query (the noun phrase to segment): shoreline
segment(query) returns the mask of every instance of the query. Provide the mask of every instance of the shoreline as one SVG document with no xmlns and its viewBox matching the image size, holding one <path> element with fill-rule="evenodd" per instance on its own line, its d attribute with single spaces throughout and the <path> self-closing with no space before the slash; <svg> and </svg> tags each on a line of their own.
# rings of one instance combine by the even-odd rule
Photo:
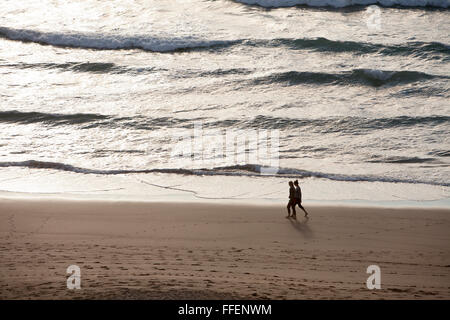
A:
<svg viewBox="0 0 450 320">
<path fill-rule="evenodd" d="M 450 299 L 450 252 L 449 247 L 450 209 L 369 208 L 326 206 L 309 206 L 310 219 L 306 220 L 298 212 L 298 220 L 285 219 L 286 211 L 285 206 L 199 203 L 110 201 L 98 200 L 0 199 L 0 299 Z M 375 264 L 381 267 L 381 290 L 366 289 L 367 267 Z M 66 289 L 67 267 L 75 264 L 81 268 L 81 290 Z"/>
<path fill-rule="evenodd" d="M 232 203 L 244 204 L 248 203 L 261 204 L 281 204 L 287 202 L 287 180 L 281 178 L 229 176 L 225 179 L 219 176 L 190 176 L 166 174 L 138 174 L 106 176 L 100 175 L 89 175 L 65 172 L 56 172 L 52 170 L 26 170 L 22 168 L 10 168 L 1 171 L 0 180 L 0 197 L 29 198 L 101 199 L 102 200 L 115 199 L 139 201 L 146 201 Z M 404 184 L 381 182 L 348 182 L 332 181 L 325 179 L 305 178 L 300 181 L 305 205 L 329 205 L 391 207 L 427 207 L 450 208 L 450 188 L 427 185 Z"/>
<path fill-rule="evenodd" d="M 52 193 L 20 192 L 0 190 L 0 201 L 6 200 L 43 200 L 74 201 L 94 201 L 142 203 L 152 203 L 161 204 L 171 202 L 183 204 L 182 203 L 222 205 L 262 206 L 283 207 L 287 204 L 288 199 L 283 200 L 277 199 L 229 199 L 225 198 L 221 199 L 204 199 L 177 195 L 162 197 L 158 200 L 143 196 L 134 197 L 128 194 L 117 194 L 113 195 L 103 194 L 91 194 L 93 195 L 70 193 Z M 368 208 L 393 209 L 423 209 L 450 210 L 450 199 L 440 199 L 438 200 L 421 201 L 401 200 L 394 201 L 378 200 L 371 201 L 367 200 L 309 200 L 303 201 L 304 206 L 319 207 L 340 207 L 359 208 L 363 209 Z"/>
</svg>

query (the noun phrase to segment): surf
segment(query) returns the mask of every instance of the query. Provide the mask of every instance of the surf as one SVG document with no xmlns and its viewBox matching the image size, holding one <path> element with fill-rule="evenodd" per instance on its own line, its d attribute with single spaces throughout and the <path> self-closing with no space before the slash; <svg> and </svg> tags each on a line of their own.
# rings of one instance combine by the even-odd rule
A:
<svg viewBox="0 0 450 320">
<path fill-rule="evenodd" d="M 270 178 L 297 179 L 314 178 L 345 182 L 384 182 L 391 183 L 422 184 L 449 187 L 450 183 L 428 180 L 406 179 L 373 175 L 341 174 L 313 171 L 290 168 L 279 168 L 271 167 L 255 164 L 248 164 L 234 165 L 210 168 L 185 169 L 179 168 L 128 169 L 94 169 L 79 167 L 64 163 L 35 160 L 0 162 L 0 167 L 20 167 L 34 169 L 46 169 L 70 172 L 84 174 L 109 175 L 140 174 L 159 173 L 183 175 L 206 176 L 237 176 Z"/>
<path fill-rule="evenodd" d="M 25 42 L 32 42 L 44 45 L 52 45 L 52 46 L 102 50 L 137 49 L 154 52 L 169 52 L 187 50 L 202 49 L 217 46 L 224 46 L 234 44 L 236 41 L 198 39 L 194 37 L 168 37 L 140 35 L 122 35 L 108 34 L 69 32 L 51 32 L 26 29 L 20 29 L 4 27 L 0 27 L 0 37 L 12 40 L 17 40 Z"/>
</svg>

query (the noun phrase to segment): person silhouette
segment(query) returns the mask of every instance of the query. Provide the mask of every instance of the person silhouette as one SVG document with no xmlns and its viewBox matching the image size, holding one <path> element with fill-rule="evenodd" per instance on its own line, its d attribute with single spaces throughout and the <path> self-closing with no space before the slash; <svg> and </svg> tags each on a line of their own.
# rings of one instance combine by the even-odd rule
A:
<svg viewBox="0 0 450 320">
<path fill-rule="evenodd" d="M 296 190 L 292 181 L 289 181 L 289 201 L 287 205 L 287 208 L 288 214 L 286 218 L 290 218 L 291 216 L 291 207 L 293 212 L 292 216 L 295 220 L 296 216 L 295 203 L 296 205 L 295 194 Z"/>
<path fill-rule="evenodd" d="M 295 200 L 294 209 L 296 204 L 297 205 L 305 212 L 305 217 L 309 216 L 308 215 L 308 214 L 304 207 L 303 207 L 301 203 L 302 201 L 302 196 L 301 189 L 299 185 L 298 180 L 296 180 L 294 181 L 295 191 Z"/>
</svg>

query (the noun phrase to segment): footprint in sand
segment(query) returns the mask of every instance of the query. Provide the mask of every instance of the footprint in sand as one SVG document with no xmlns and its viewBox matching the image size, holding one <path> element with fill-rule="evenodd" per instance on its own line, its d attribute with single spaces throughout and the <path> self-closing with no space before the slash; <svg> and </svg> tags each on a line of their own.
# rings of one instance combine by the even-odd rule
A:
<svg viewBox="0 0 450 320">
<path fill-rule="evenodd" d="M 13 238 L 16 232 L 16 227 L 15 223 L 14 214 L 11 214 L 8 219 L 9 229 L 9 236 L 8 234 L 7 238 Z"/>
</svg>

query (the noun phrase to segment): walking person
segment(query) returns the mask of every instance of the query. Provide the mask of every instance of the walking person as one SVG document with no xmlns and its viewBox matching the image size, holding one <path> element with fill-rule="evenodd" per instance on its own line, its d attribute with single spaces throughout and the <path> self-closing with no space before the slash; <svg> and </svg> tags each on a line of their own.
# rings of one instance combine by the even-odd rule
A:
<svg viewBox="0 0 450 320">
<path fill-rule="evenodd" d="M 295 204 L 296 204 L 295 195 L 296 190 L 292 181 L 289 181 L 289 201 L 287 205 L 288 215 L 286 218 L 290 218 L 291 217 L 295 219 L 296 219 L 296 215 Z M 292 217 L 291 215 L 291 207 L 293 212 Z"/>
<path fill-rule="evenodd" d="M 296 203 L 300 208 L 301 209 L 305 212 L 305 217 L 308 217 L 308 213 L 307 212 L 304 208 L 301 203 L 302 201 L 302 196 L 301 189 L 299 185 L 298 180 L 296 180 L 294 181 L 295 191 L 295 201 L 294 208 L 295 208 L 295 206 Z M 294 212 L 295 214 L 295 209 Z"/>
</svg>

